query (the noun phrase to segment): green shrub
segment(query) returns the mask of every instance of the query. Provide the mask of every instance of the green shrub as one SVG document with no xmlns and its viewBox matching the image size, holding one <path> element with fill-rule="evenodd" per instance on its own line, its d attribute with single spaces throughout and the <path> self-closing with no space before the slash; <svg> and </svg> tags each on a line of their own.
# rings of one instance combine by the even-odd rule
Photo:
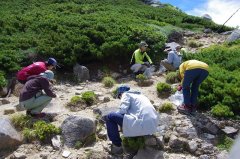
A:
<svg viewBox="0 0 240 159">
<path fill-rule="evenodd" d="M 53 136 L 53 135 L 60 134 L 61 131 L 60 128 L 58 128 L 51 124 L 49 124 L 44 121 L 38 121 L 34 123 L 32 128 L 24 128 L 23 133 L 24 136 L 27 140 L 31 141 L 35 139 L 37 139 L 43 141 L 47 139 L 51 139 L 49 138 Z"/>
<path fill-rule="evenodd" d="M 116 98 L 117 92 L 117 87 L 113 89 L 112 93 L 112 97 L 115 98 Z"/>
<path fill-rule="evenodd" d="M 200 43 L 195 42 L 197 41 L 189 41 L 188 44 L 188 46 L 193 48 L 197 48 L 203 45 Z"/>
<path fill-rule="evenodd" d="M 92 91 L 87 91 L 83 93 L 82 94 L 81 98 L 85 101 L 87 105 L 93 105 L 97 100 L 95 93 Z"/>
<path fill-rule="evenodd" d="M 116 82 L 112 77 L 104 77 L 102 81 L 102 82 L 104 85 L 104 86 L 109 88 L 113 87 Z"/>
<path fill-rule="evenodd" d="M 169 72 L 166 77 L 166 82 L 171 84 L 179 82 L 178 76 L 177 72 Z"/>
<path fill-rule="evenodd" d="M 157 91 L 159 96 L 163 97 L 167 97 L 172 93 L 172 89 L 170 85 L 166 83 L 162 83 L 160 81 L 157 85 Z"/>
<path fill-rule="evenodd" d="M 234 142 L 234 140 L 229 137 L 225 135 L 222 136 L 221 135 L 218 141 L 217 146 L 220 150 L 225 150 L 229 151 L 231 148 Z"/>
<path fill-rule="evenodd" d="M 22 130 L 27 127 L 27 128 L 32 127 L 33 123 L 31 116 L 28 116 L 20 114 L 19 116 L 19 114 L 17 115 L 12 116 L 11 120 L 13 124 L 17 129 Z"/>
<path fill-rule="evenodd" d="M 141 82 L 145 81 L 146 79 L 147 81 L 147 77 L 143 74 L 138 74 L 136 77 L 136 79 L 140 81 Z"/>
<path fill-rule="evenodd" d="M 221 104 L 216 104 L 218 105 L 213 106 L 211 110 L 211 112 L 214 116 L 219 117 L 230 117 L 234 116 L 234 114 L 230 109 L 229 107 Z"/>
<path fill-rule="evenodd" d="M 172 103 L 166 102 L 165 103 L 164 102 L 160 108 L 159 107 L 159 112 L 168 112 L 174 110 L 173 105 Z"/>
<path fill-rule="evenodd" d="M 3 72 L 1 70 L 0 73 L 0 90 L 3 86 L 4 88 L 7 84 L 7 81 L 6 80 Z"/>
<path fill-rule="evenodd" d="M 73 96 L 70 101 L 71 104 L 75 104 L 82 99 L 81 98 L 80 96 Z"/>
<path fill-rule="evenodd" d="M 145 145 L 145 140 L 143 136 L 138 136 L 140 137 L 122 137 L 122 139 L 124 147 L 126 147 L 128 149 L 133 150 L 137 150 L 143 148 Z"/>
</svg>

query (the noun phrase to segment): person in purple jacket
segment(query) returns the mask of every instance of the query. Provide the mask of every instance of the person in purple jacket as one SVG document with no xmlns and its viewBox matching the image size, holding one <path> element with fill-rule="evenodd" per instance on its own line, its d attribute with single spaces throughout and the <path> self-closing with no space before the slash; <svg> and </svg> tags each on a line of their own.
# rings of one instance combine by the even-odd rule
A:
<svg viewBox="0 0 240 159">
<path fill-rule="evenodd" d="M 56 97 L 56 94 L 54 94 L 50 87 L 50 79 L 51 81 L 54 77 L 54 73 L 52 71 L 48 70 L 38 75 L 33 75 L 27 78 L 27 81 L 20 93 L 20 96 L 19 101 L 21 106 L 23 107 L 27 110 L 26 114 L 31 116 L 34 117 L 41 118 L 45 116 L 46 114 L 40 112 L 49 104 L 52 99 Z M 45 93 L 42 92 L 43 89 Z"/>
</svg>

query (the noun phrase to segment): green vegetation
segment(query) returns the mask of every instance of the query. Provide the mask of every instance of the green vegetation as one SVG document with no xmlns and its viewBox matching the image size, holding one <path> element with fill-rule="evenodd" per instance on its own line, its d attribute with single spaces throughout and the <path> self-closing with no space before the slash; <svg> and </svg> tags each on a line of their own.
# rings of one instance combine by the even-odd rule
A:
<svg viewBox="0 0 240 159">
<path fill-rule="evenodd" d="M 147 77 L 143 74 L 138 74 L 136 77 L 137 80 L 141 82 L 145 81 L 146 79 L 147 81 Z"/>
<path fill-rule="evenodd" d="M 88 106 L 89 104 L 89 106 L 94 104 L 97 100 L 97 98 L 94 92 L 92 91 L 85 91 L 87 92 L 83 92 L 81 96 L 81 98 L 85 101 Z"/>
<path fill-rule="evenodd" d="M 195 41 L 189 41 L 188 44 L 189 47 L 196 48 L 203 46 L 204 45 Z"/>
<path fill-rule="evenodd" d="M 234 113 L 231 111 L 229 107 L 221 104 L 218 104 L 216 105 L 211 108 L 211 112 L 214 116 L 219 117 L 230 117 L 234 116 Z"/>
<path fill-rule="evenodd" d="M 40 121 L 34 121 L 30 116 L 20 115 L 16 115 L 12 117 L 11 120 L 14 126 L 18 129 L 23 132 L 23 135 L 26 140 L 30 141 L 37 140 L 44 141 L 49 140 L 50 142 L 50 137 L 54 136 L 52 135 L 60 134 L 61 130 L 53 125 L 44 121 L 38 120 Z"/>
<path fill-rule="evenodd" d="M 138 136 L 140 137 L 122 137 L 122 141 L 125 148 L 126 147 L 128 149 L 133 150 L 137 150 L 143 148 L 145 145 L 145 140 L 143 136 Z"/>
<path fill-rule="evenodd" d="M 2 88 L 6 86 L 7 85 L 7 81 L 6 80 L 3 72 L 1 70 L 0 73 L 0 88 Z"/>
<path fill-rule="evenodd" d="M 158 60 L 163 56 L 162 51 L 167 36 L 174 30 L 188 29 L 195 30 L 202 30 L 205 26 L 210 28 L 215 32 L 219 26 L 210 21 L 187 15 L 169 4 L 162 8 L 158 8 L 143 4 L 143 2 L 136 0 L 121 0 L 117 1 L 111 0 L 90 0 L 86 1 L 70 0 L 48 0 L 42 1 L 32 0 L 30 4 L 28 0 L 17 0 L 13 1 L 3 0 L 0 3 L 0 42 L 0 67 L 6 74 L 16 72 L 20 67 L 31 63 L 35 60 L 43 60 L 51 56 L 56 58 L 65 67 L 72 67 L 76 62 L 87 63 L 98 60 L 105 60 L 128 63 L 133 51 L 137 48 L 137 44 L 144 39 L 149 45 L 149 53 L 152 58 Z M 224 27 L 221 31 L 229 30 L 230 28 Z M 31 56 L 34 52 L 35 58 Z"/>
<path fill-rule="evenodd" d="M 77 104 L 77 101 L 78 103 L 81 99 L 81 97 L 80 96 L 73 96 L 70 101 L 71 104 Z"/>
<path fill-rule="evenodd" d="M 162 97 L 166 98 L 167 97 L 172 93 L 172 89 L 170 85 L 166 83 L 161 83 L 160 81 L 157 85 L 157 91 L 159 96 Z"/>
<path fill-rule="evenodd" d="M 115 98 L 117 94 L 117 87 L 113 89 L 112 93 L 111 93 L 113 98 Z"/>
<path fill-rule="evenodd" d="M 178 75 L 178 73 L 176 72 L 169 72 L 166 77 L 166 82 L 172 84 L 179 82 Z"/>
<path fill-rule="evenodd" d="M 165 104 L 164 102 L 160 108 L 159 107 L 159 112 L 169 112 L 173 110 L 174 110 L 173 105 L 173 104 L 169 102 L 165 102 Z"/>
<path fill-rule="evenodd" d="M 239 115 L 240 109 L 240 67 L 240 40 L 231 43 L 227 43 L 223 45 L 218 45 L 203 49 L 200 53 L 196 54 L 184 54 L 185 60 L 192 59 L 196 59 L 205 62 L 210 66 L 209 71 L 209 75 L 205 81 L 201 85 L 200 90 L 199 103 L 202 108 L 209 108 L 214 107 L 211 112 L 215 115 L 219 116 L 221 115 L 226 116 L 232 116 L 232 111 L 235 115 Z M 228 112 L 222 114 L 221 108 Z M 226 110 L 226 106 L 230 108 Z"/>
<path fill-rule="evenodd" d="M 231 148 L 234 142 L 234 140 L 229 137 L 225 135 L 223 136 L 221 136 L 218 141 L 217 147 L 221 150 L 228 150 L 228 152 Z"/>
<path fill-rule="evenodd" d="M 104 86 L 109 88 L 113 87 L 116 82 L 112 77 L 104 77 L 102 81 L 102 82 L 104 85 Z"/>
</svg>

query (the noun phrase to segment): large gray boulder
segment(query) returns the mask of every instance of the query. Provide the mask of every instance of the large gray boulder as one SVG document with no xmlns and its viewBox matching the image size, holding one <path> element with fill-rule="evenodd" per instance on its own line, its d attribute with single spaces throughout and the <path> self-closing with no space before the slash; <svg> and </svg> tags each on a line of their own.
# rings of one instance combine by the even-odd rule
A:
<svg viewBox="0 0 240 159">
<path fill-rule="evenodd" d="M 89 80 L 90 77 L 88 68 L 84 66 L 77 64 L 76 64 L 73 69 L 74 74 L 77 79 L 77 80 L 82 82 L 88 80 Z"/>
<path fill-rule="evenodd" d="M 94 119 L 78 116 L 71 116 L 64 120 L 64 121 L 61 126 L 63 138 L 64 140 L 64 144 L 69 147 L 75 147 L 77 142 L 83 144 L 81 145 L 91 144 L 91 142 L 93 142 L 95 138 L 94 138 L 96 131 L 96 122 Z"/>
<path fill-rule="evenodd" d="M 226 41 L 229 42 L 230 42 L 240 39 L 240 30 L 238 29 L 239 30 L 234 30 L 229 36 Z"/>
<path fill-rule="evenodd" d="M 0 142 L 1 140 L 0 145 L 0 150 L 6 148 L 6 149 L 14 147 L 20 144 L 21 144 L 22 140 L 20 135 L 15 129 L 12 125 L 10 120 L 5 118 L 0 118 Z"/>
<path fill-rule="evenodd" d="M 210 15 L 206 14 L 205 13 L 202 17 L 203 19 L 210 20 L 211 22 L 212 18 Z"/>
</svg>

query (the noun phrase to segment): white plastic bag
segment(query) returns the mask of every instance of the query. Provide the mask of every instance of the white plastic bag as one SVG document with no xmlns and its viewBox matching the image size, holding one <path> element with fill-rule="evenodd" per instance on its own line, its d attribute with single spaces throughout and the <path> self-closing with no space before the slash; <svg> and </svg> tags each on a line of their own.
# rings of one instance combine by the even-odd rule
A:
<svg viewBox="0 0 240 159">
<path fill-rule="evenodd" d="M 178 106 L 182 105 L 183 101 L 183 96 L 182 91 L 176 91 L 175 94 L 171 95 L 169 98 L 170 101 L 177 106 Z"/>
</svg>

